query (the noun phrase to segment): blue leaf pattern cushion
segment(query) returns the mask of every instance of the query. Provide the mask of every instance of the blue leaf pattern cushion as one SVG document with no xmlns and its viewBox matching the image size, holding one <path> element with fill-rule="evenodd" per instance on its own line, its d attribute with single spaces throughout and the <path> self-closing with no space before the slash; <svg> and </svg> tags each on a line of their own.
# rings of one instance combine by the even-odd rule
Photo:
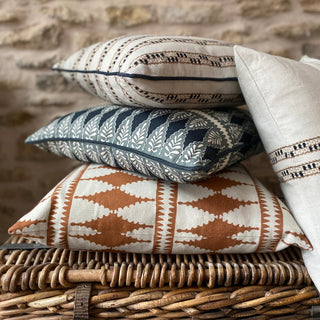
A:
<svg viewBox="0 0 320 320">
<path fill-rule="evenodd" d="M 200 180 L 261 150 L 260 140 L 250 116 L 248 112 L 236 108 L 206 109 L 194 109 L 180 110 L 176 109 L 132 108 L 120 106 L 99 106 L 65 115 L 39 130 L 27 139 L 26 143 L 33 144 L 45 150 L 80 161 L 106 164 L 150 176 L 177 182 L 186 182 Z"/>
</svg>

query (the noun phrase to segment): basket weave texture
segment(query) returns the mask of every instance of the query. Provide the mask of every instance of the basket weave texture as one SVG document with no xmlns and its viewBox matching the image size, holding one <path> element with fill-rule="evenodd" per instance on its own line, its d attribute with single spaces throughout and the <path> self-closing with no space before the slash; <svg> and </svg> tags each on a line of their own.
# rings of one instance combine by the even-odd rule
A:
<svg viewBox="0 0 320 320">
<path fill-rule="evenodd" d="M 123 254 L 107 252 L 77 251 L 49 248 L 32 248 L 33 242 L 14 235 L 6 243 L 9 248 L 0 250 L 0 274 L 1 278 L 0 319 L 127 319 L 229 319 L 233 318 L 256 319 L 305 319 L 317 317 L 320 304 L 320 299 L 304 265 L 299 250 L 293 247 L 277 253 L 238 254 L 170 255 Z M 10 245 L 18 248 L 10 249 Z"/>
</svg>

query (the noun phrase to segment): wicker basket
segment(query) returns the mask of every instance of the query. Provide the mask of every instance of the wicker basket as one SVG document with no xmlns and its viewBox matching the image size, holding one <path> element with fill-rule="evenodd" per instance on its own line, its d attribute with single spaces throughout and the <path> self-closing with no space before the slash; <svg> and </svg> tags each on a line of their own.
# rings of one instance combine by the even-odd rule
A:
<svg viewBox="0 0 320 320">
<path fill-rule="evenodd" d="M 106 252 L 91 252 L 56 249 L 35 244 L 20 237 L 11 237 L 0 249 L 0 274 L 1 278 L 0 319 L 121 319 L 125 318 L 132 319 L 229 319 L 234 318 L 257 319 L 305 319 L 317 317 L 320 313 L 320 299 L 303 263 L 298 249 L 292 247 L 279 253 L 211 255 L 169 255 L 121 254 Z"/>
</svg>

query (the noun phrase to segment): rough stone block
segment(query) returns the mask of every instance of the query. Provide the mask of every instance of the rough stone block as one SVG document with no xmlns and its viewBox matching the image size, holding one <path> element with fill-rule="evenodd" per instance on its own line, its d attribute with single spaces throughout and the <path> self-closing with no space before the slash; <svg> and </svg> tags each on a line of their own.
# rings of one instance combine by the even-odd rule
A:
<svg viewBox="0 0 320 320">
<path fill-rule="evenodd" d="M 53 55 L 42 59 L 38 59 L 34 57 L 32 59 L 30 58 L 23 58 L 18 61 L 17 62 L 16 64 L 19 68 L 24 69 L 42 69 L 42 68 L 46 69 L 50 69 L 53 65 L 54 64 L 59 61 L 59 57 L 57 55 Z"/>
<path fill-rule="evenodd" d="M 38 106 L 42 107 L 51 106 L 66 106 L 74 104 L 74 100 L 68 97 L 61 96 L 61 94 L 57 95 L 58 94 L 54 93 L 51 95 L 47 93 L 43 94 L 39 93 L 35 94 L 33 94 L 28 97 L 26 103 L 26 105 Z"/>
<path fill-rule="evenodd" d="M 19 14 L 17 12 L 4 10 L 0 10 L 0 23 L 7 23 L 16 22 L 20 20 L 21 18 Z"/>
<path fill-rule="evenodd" d="M 288 49 L 278 49 L 277 48 L 273 49 L 266 52 L 273 55 L 284 57 L 287 58 L 294 59 L 292 50 Z"/>
<path fill-rule="evenodd" d="M 160 22 L 168 24 L 208 24 L 220 22 L 223 22 L 227 19 L 221 15 L 222 7 L 219 3 L 214 3 L 209 6 L 197 5 L 186 6 L 181 4 L 180 6 L 166 6 L 160 9 Z"/>
<path fill-rule="evenodd" d="M 36 86 L 39 90 L 46 91 L 52 91 L 56 92 L 60 91 L 77 91 L 82 92 L 83 90 L 78 86 L 77 85 L 67 81 L 66 79 L 59 74 L 55 72 L 50 73 L 38 74 L 36 76 Z"/>
<path fill-rule="evenodd" d="M 64 5 L 60 5 L 52 7 L 47 7 L 43 8 L 42 12 L 49 16 L 51 18 L 57 19 L 58 20 L 62 22 L 65 22 L 70 24 L 81 25 L 85 26 L 88 23 L 92 21 L 92 16 L 89 14 L 84 13 L 73 10 L 69 7 L 63 4 Z"/>
<path fill-rule="evenodd" d="M 10 45 L 23 48 L 30 49 L 51 49 L 55 48 L 59 46 L 62 33 L 62 30 L 60 26 L 54 23 L 40 23 L 32 26 L 27 27 L 14 30 L 9 32 L 5 34 L 0 39 L 0 45 Z"/>
<path fill-rule="evenodd" d="M 130 27 L 148 23 L 156 21 L 155 8 L 150 5 L 126 5 L 124 6 L 111 6 L 106 8 L 107 21 L 110 25 L 114 25 L 118 24 L 126 27 Z"/>
<path fill-rule="evenodd" d="M 84 32 L 78 33 L 75 35 L 74 39 L 75 47 L 78 49 L 84 48 L 96 43 L 104 41 L 106 41 L 115 37 L 119 35 L 117 34 L 111 36 L 104 34 L 92 34 L 91 32 L 85 31 Z"/>
<path fill-rule="evenodd" d="M 320 13 L 320 1 L 318 0 L 301 0 L 301 3 L 300 1 L 303 10 L 306 12 L 313 13 Z"/>
<path fill-rule="evenodd" d="M 242 29 L 227 29 L 220 33 L 215 35 L 215 38 L 222 41 L 235 44 L 243 44 L 247 42 L 253 41 L 255 39 L 251 32 L 250 28 L 244 28 Z"/>
<path fill-rule="evenodd" d="M 299 38 L 305 37 L 309 37 L 315 34 L 320 34 L 320 23 L 309 22 L 305 22 L 297 24 L 293 22 L 294 23 L 280 25 L 271 27 L 271 32 L 276 35 L 282 37 L 294 39 Z"/>
<path fill-rule="evenodd" d="M 28 112 L 26 111 L 21 110 L 17 111 L 12 111 L 5 114 L 2 114 L 0 118 L 0 126 L 15 127 L 20 126 L 24 124 L 29 122 L 34 119 L 34 116 Z"/>
<path fill-rule="evenodd" d="M 23 83 L 17 80 L 11 80 L 1 79 L 0 82 L 0 91 L 3 90 L 5 91 L 10 90 L 19 89 L 23 88 Z"/>
<path fill-rule="evenodd" d="M 250 19 L 255 18 L 265 17 L 282 12 L 286 12 L 291 10 L 291 4 L 290 0 L 238 0 L 238 8 L 240 15 Z"/>
</svg>

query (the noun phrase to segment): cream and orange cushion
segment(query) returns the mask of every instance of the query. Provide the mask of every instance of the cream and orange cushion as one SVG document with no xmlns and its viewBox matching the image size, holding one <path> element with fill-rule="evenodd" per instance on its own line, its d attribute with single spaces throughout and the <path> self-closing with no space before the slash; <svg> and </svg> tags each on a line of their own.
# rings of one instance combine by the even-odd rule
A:
<svg viewBox="0 0 320 320">
<path fill-rule="evenodd" d="M 98 43 L 80 50 L 64 60 L 53 66 L 53 70 L 60 71 L 67 79 L 76 83 L 91 93 L 113 104 L 142 107 L 175 107 L 179 108 L 206 107 L 243 104 L 243 97 L 237 79 L 232 45 L 211 39 L 176 36 L 157 36 L 135 35 L 112 39 L 110 41 Z"/>
<path fill-rule="evenodd" d="M 240 253 L 274 251 L 280 250 L 290 245 L 296 245 L 309 251 L 311 246 L 284 204 L 274 195 L 269 192 L 240 165 L 233 166 L 206 180 L 187 184 L 172 183 L 97 164 L 88 164 L 77 168 L 44 197 L 36 207 L 10 228 L 9 232 L 29 238 L 51 246 L 84 250 L 111 250 L 119 252 L 193 254 L 208 253 Z"/>
</svg>

